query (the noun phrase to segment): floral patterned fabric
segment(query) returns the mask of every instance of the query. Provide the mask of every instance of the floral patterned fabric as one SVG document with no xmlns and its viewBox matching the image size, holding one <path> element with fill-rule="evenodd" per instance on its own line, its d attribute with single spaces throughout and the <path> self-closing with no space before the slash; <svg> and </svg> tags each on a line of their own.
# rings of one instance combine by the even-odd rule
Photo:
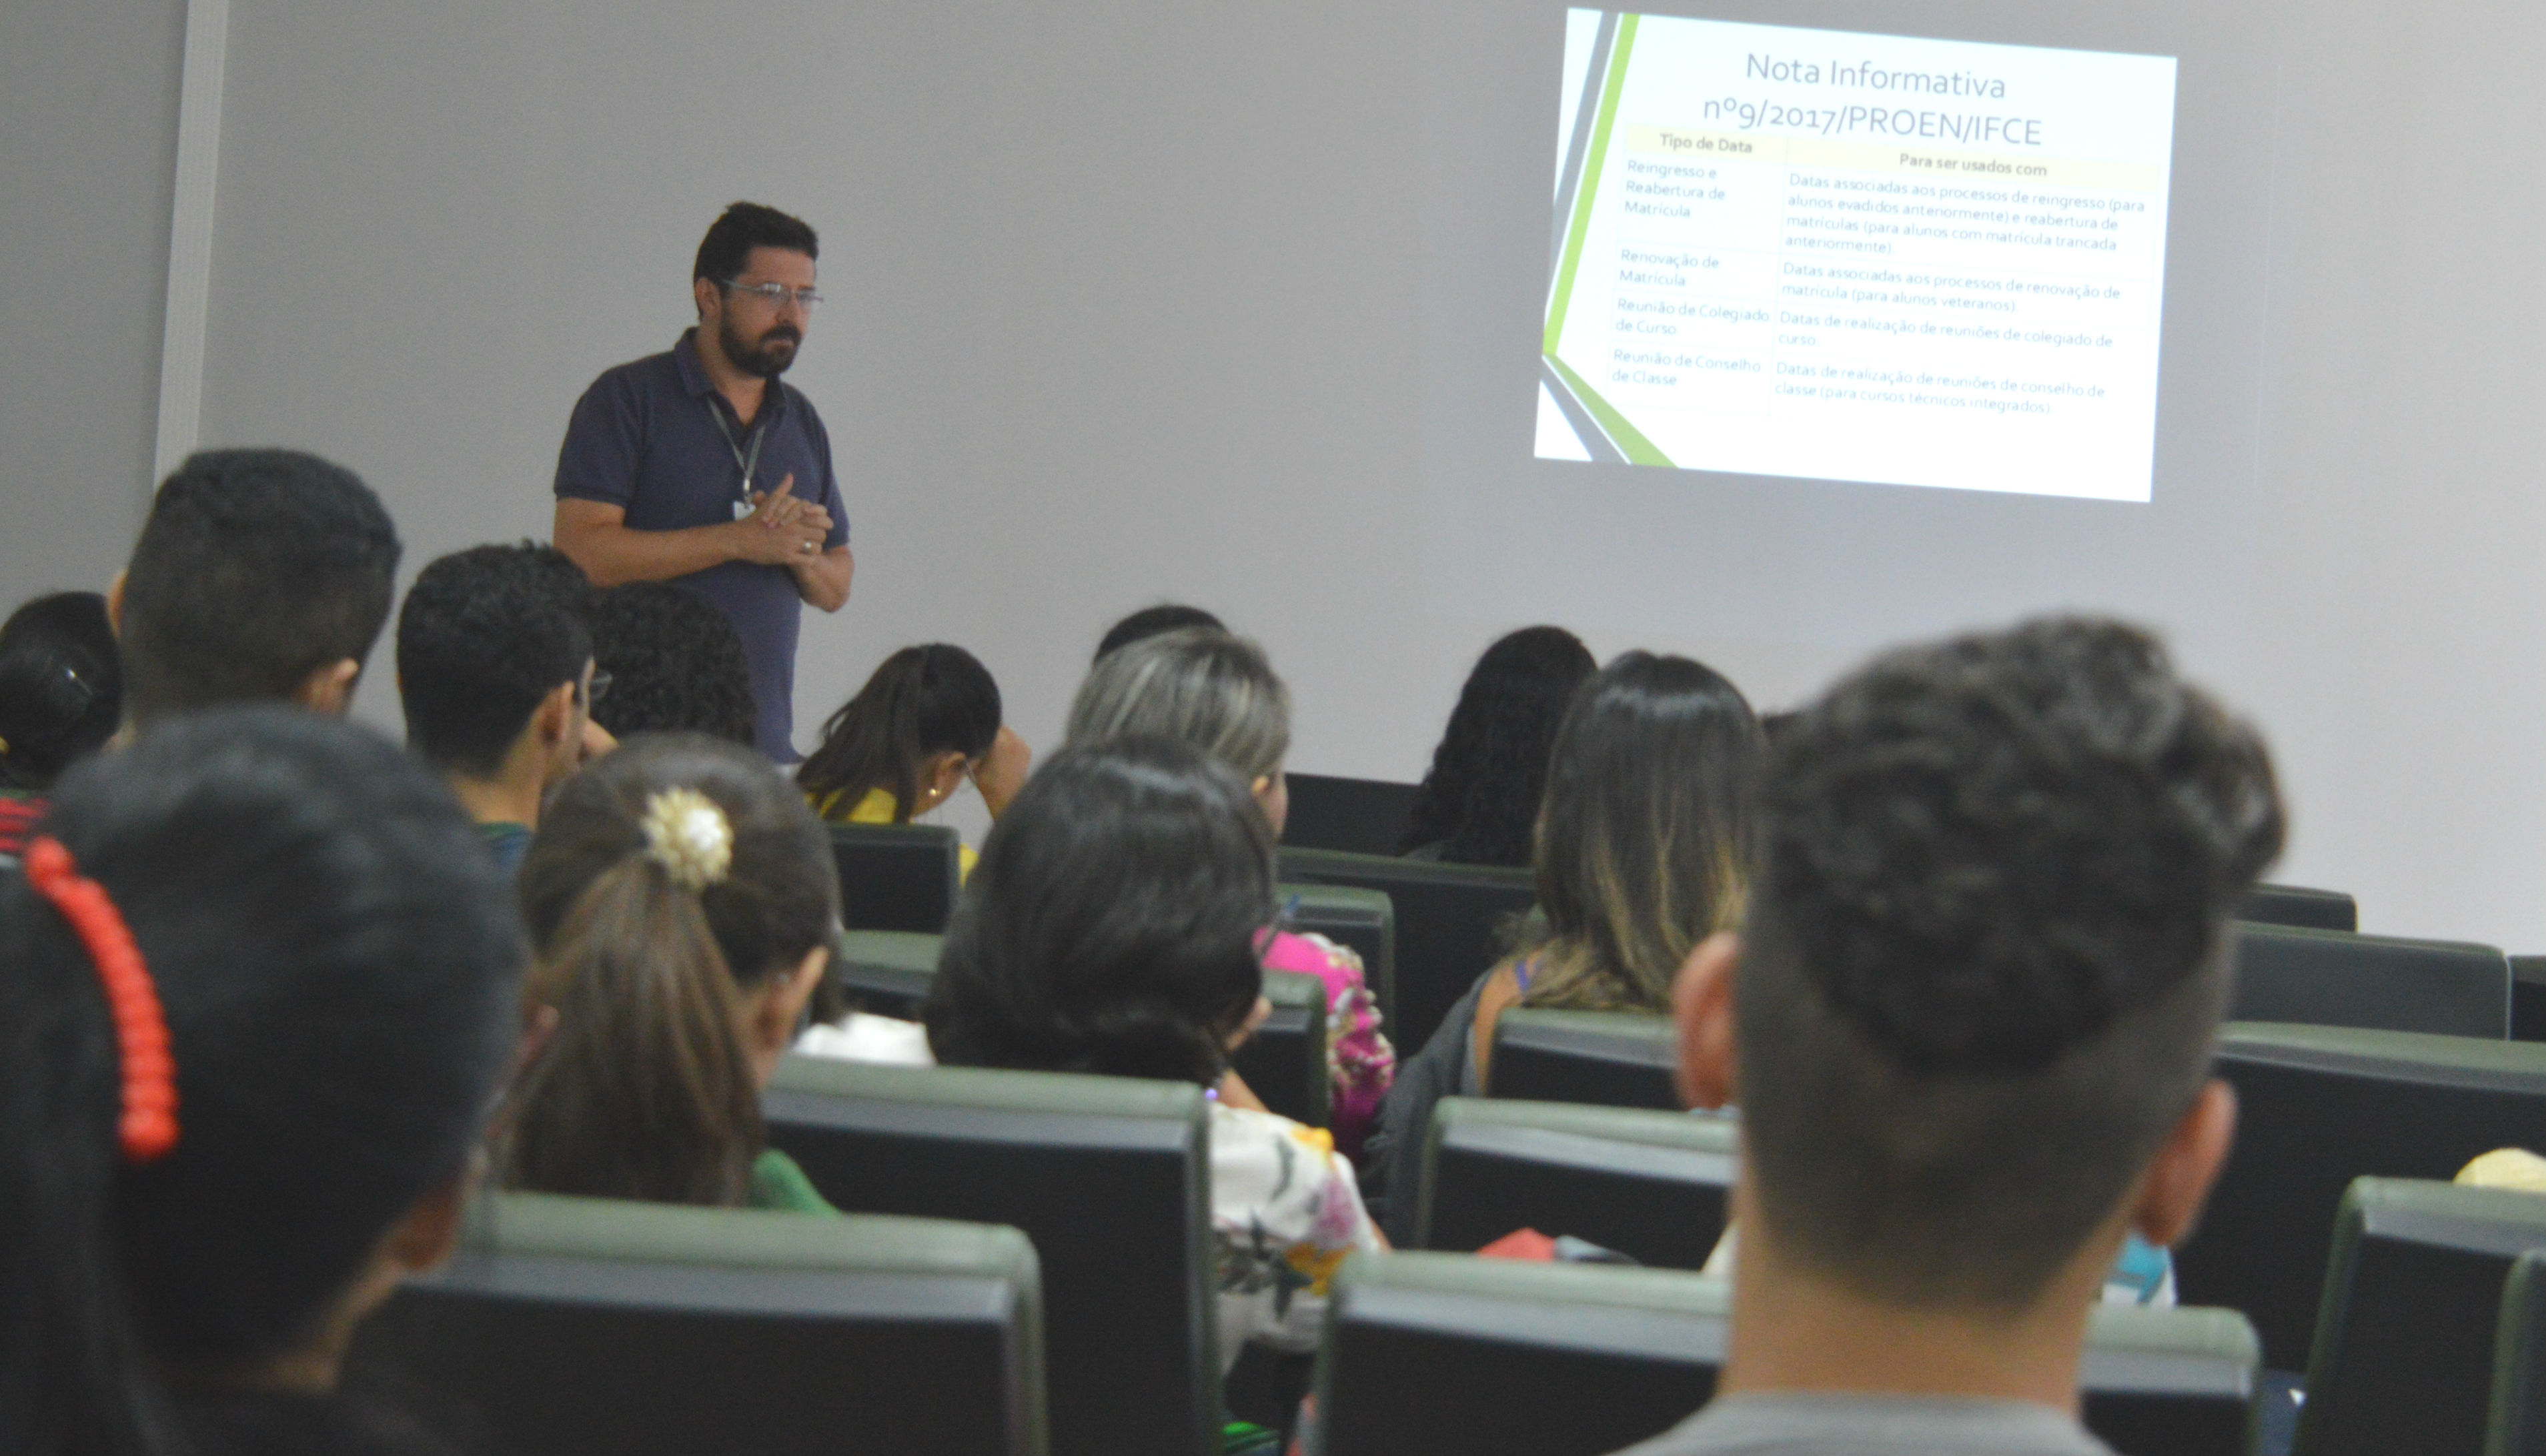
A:
<svg viewBox="0 0 2546 1456">
<path fill-rule="evenodd" d="M 1327 997 L 1327 1057 L 1331 1085 L 1328 1121 L 1338 1152 L 1358 1159 L 1395 1074 L 1397 1058 L 1393 1047 L 1381 1029 L 1381 1013 L 1367 983 L 1365 970 L 1356 953 L 1319 935 L 1286 933 L 1274 936 L 1261 956 L 1266 969 L 1316 976 L 1324 985 Z"/>
<path fill-rule="evenodd" d="M 1270 1113 L 1214 1104 L 1210 1129 L 1214 1235 L 1217 1247 L 1220 1349 L 1224 1374 L 1250 1340 L 1293 1353 L 1315 1350 L 1319 1337 L 1328 1283 L 1349 1253 L 1381 1249 L 1380 1236 L 1362 1206 L 1350 1162 L 1334 1152 L 1329 1134 Z"/>
</svg>

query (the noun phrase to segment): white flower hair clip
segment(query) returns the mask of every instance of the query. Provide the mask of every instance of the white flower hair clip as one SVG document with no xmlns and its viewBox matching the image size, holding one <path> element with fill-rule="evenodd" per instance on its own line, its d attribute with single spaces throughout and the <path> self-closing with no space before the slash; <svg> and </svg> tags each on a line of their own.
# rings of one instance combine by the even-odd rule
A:
<svg viewBox="0 0 2546 1456">
<path fill-rule="evenodd" d="M 695 789 L 675 788 L 656 793 L 648 799 L 642 824 L 648 857 L 664 867 L 676 883 L 694 893 L 725 880 L 731 864 L 733 835 L 727 816 L 716 803 Z"/>
</svg>

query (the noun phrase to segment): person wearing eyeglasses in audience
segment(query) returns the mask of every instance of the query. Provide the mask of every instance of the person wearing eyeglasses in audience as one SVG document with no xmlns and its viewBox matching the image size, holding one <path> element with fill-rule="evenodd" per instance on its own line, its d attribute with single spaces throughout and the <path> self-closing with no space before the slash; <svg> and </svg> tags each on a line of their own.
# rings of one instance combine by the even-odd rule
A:
<svg viewBox="0 0 2546 1456">
<path fill-rule="evenodd" d="M 777 763 L 794 763 L 792 687 L 803 604 L 836 613 L 849 597 L 854 567 L 844 507 L 826 431 L 810 400 L 779 379 L 795 361 L 820 297 L 814 288 L 817 236 L 800 219 L 755 203 L 734 203 L 711 225 L 694 258 L 693 297 L 698 321 L 668 351 L 606 370 L 578 400 L 565 434 L 554 481 L 554 542 L 601 588 L 640 581 L 672 581 L 712 601 L 731 620 L 750 663 L 757 747 Z"/>
<path fill-rule="evenodd" d="M 121 717 L 122 689 L 120 658 L 101 594 L 63 591 L 21 604 L 0 627 L 0 868 L 16 857 L 45 810 L 45 792 L 70 765 L 101 747 L 115 733 Z"/>
<path fill-rule="evenodd" d="M 442 557 L 420 572 L 399 613 L 395 644 L 397 677 L 410 749 L 444 776 L 503 870 L 514 871 L 531 841 L 547 795 L 582 764 L 588 750 L 591 704 L 610 684 L 596 668 L 580 574 L 551 547 L 486 545 Z"/>
</svg>

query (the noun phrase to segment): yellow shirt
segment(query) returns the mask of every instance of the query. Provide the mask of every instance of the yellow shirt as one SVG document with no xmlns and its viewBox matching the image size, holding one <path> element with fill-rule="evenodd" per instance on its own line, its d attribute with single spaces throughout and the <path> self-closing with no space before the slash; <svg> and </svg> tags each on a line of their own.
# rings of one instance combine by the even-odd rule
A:
<svg viewBox="0 0 2546 1456">
<path fill-rule="evenodd" d="M 846 791 L 838 789 L 820 797 L 807 796 L 818 816 L 829 821 L 850 823 L 891 825 L 898 821 L 898 800 L 890 790 L 879 787 L 871 790 L 844 814 L 838 812 L 840 801 Z M 967 881 L 978 856 L 972 847 L 959 843 L 959 875 Z"/>
</svg>

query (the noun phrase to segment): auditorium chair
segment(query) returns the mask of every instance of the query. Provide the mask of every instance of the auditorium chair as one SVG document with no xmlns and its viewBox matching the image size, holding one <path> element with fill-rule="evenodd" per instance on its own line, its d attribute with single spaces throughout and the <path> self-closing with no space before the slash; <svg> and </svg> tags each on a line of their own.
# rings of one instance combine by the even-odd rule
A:
<svg viewBox="0 0 2546 1456">
<path fill-rule="evenodd" d="M 1047 1448 L 1044 1328 L 1035 1249 L 1016 1229 L 920 1219 L 806 1215 L 512 1193 L 484 1195 L 469 1209 L 461 1250 L 439 1270 L 409 1279 L 363 1328 L 348 1367 L 348 1386 L 396 1398 L 465 1447 L 500 1456 L 691 1456 L 702 1451 L 866 1449 L 921 1456 L 1037 1455 Z"/>
<path fill-rule="evenodd" d="M 943 935 L 904 931 L 850 930 L 842 938 L 831 975 L 862 1011 L 914 1021 L 935 976 Z"/>
<path fill-rule="evenodd" d="M 2337 1206 L 2353 1179 L 2363 1176 L 2449 1179 L 2473 1156 L 2503 1147 L 2546 1148 L 2546 1045 L 2316 1026 L 2232 1024 L 2223 1029 L 2215 1071 L 2238 1091 L 2240 1121 L 2228 1160 L 2195 1234 L 2175 1251 L 2178 1286 L 2185 1302 L 2241 1309 L 2254 1322 L 2271 1369 L 2304 1370 L 2322 1295 Z"/>
<path fill-rule="evenodd" d="M 2363 1177 L 2352 1182 L 2340 1203 L 2293 1451 L 2294 1456 L 2481 1456 L 2494 1375 L 2497 1334 L 2509 1267 L 2521 1253 L 2546 1247 L 2546 1197 L 2522 1191 L 2468 1187 L 2432 1181 Z"/>
<path fill-rule="evenodd" d="M 1051 1448 L 1059 1456 L 1117 1456 L 1129 1452 L 1215 1456 L 1221 1421 L 1206 1106 L 1202 1088 L 1189 1083 L 1025 1071 L 874 1066 L 792 1056 L 782 1064 L 764 1099 L 771 1144 L 792 1155 L 825 1197 L 844 1210 L 1013 1225 L 1032 1240 L 1041 1263 L 1048 1341 Z M 890 1450 L 847 1426 L 842 1440 L 861 1449 Z"/>
<path fill-rule="evenodd" d="M 2240 921 L 2347 932 L 2358 930 L 2357 904 L 2350 894 L 2292 886 L 2263 884 L 2255 886 L 2245 898 L 2235 915 Z"/>
<path fill-rule="evenodd" d="M 2515 1258 L 2506 1279 L 2498 1323 L 2485 1456 L 2546 1456 L 2546 1252 L 2530 1251 Z"/>
<path fill-rule="evenodd" d="M 1276 901 L 1283 911 L 1285 928 L 1320 935 L 1353 951 L 1362 961 L 1366 983 L 1381 1012 L 1384 1032 L 1395 1038 L 1396 922 L 1392 900 L 1384 892 L 1342 885 L 1285 884 L 1276 886 Z"/>
<path fill-rule="evenodd" d="M 1683 1107 L 1675 1083 L 1676 1032 L 1669 1016 L 1630 1012 L 1528 1009 L 1516 1006 L 1496 1018 L 1486 1090 L 1492 1097 L 1675 1111 Z"/>
<path fill-rule="evenodd" d="M 1334 1286 L 1315 1381 L 1323 1456 L 1394 1456 L 1420 1451 L 1554 1456 L 1603 1456 L 1675 1425 L 1709 1400 L 1726 1349 L 1728 1281 L 1682 1271 L 1519 1261 L 1409 1251 L 1347 1260 Z M 2096 1308 L 2081 1372 L 2086 1426 L 2125 1456 L 2246 1456 L 2257 1371 L 2253 1331 L 2231 1310 Z"/>
<path fill-rule="evenodd" d="M 1395 782 L 1293 772 L 1285 775 L 1290 803 L 1282 838 L 1299 847 L 1388 856 L 1400 853 L 1418 786 Z"/>
<path fill-rule="evenodd" d="M 2546 956 L 2514 956 L 2509 959 L 2512 976 L 2511 1035 L 2513 1039 L 2532 1042 L 2546 1042 Z"/>
<path fill-rule="evenodd" d="M 1504 953 L 1504 925 L 1529 910 L 1536 897 L 1530 871 L 1495 867 L 1453 865 L 1285 846 L 1279 857 L 1283 881 L 1354 886 L 1387 894 L 1393 905 L 1396 927 L 1392 1039 L 1405 1057 L 1420 1052 L 1448 1011 Z"/>
<path fill-rule="evenodd" d="M 2473 944 L 2361 935 L 2270 925 L 2238 924 L 2236 982 L 2229 1015 L 2235 1020 L 2296 1023 L 2504 1039 L 2509 1035 L 2511 995 L 2508 959 L 2498 949 Z"/>
<path fill-rule="evenodd" d="M 1580 1239 L 1652 1266 L 1695 1270 L 1703 1265 L 1724 1230 L 1739 1151 L 1739 1126 L 1729 1117 L 1543 1102 L 1448 1097 L 1436 1103 L 1416 1184 L 1415 1246 L 1446 1251 L 1475 1250 L 1520 1228 Z"/>
<path fill-rule="evenodd" d="M 943 933 L 952 912 L 961 887 L 960 837 L 955 829 L 944 825 L 829 823 L 827 827 L 842 895 L 842 922 L 848 929 Z"/>
</svg>

